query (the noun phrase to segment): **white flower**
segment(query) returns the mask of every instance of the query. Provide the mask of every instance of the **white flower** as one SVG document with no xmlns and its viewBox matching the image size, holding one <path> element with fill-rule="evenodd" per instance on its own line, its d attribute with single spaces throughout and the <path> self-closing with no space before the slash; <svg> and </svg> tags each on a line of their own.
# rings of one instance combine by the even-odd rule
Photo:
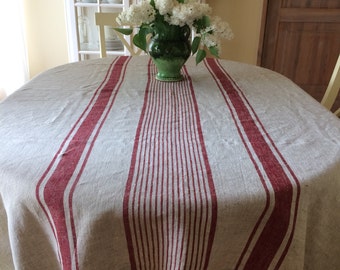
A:
<svg viewBox="0 0 340 270">
<path fill-rule="evenodd" d="M 222 21 L 220 17 L 213 17 L 211 21 L 211 23 L 210 27 L 207 27 L 204 32 L 213 32 L 214 34 L 215 35 L 220 37 L 221 38 L 227 39 L 229 40 L 233 39 L 234 35 L 228 23 L 223 21 Z"/>
<path fill-rule="evenodd" d="M 203 4 L 191 1 L 190 3 L 178 3 L 174 7 L 168 21 L 171 24 L 182 26 L 186 24 L 191 27 L 192 26 L 194 21 L 201 18 L 205 15 L 210 14 L 211 10 L 210 6 L 207 4 Z"/>
<path fill-rule="evenodd" d="M 176 3 L 178 3 L 177 1 L 171 0 L 155 0 L 155 6 L 156 8 L 162 16 L 163 15 L 170 14 Z"/>
<path fill-rule="evenodd" d="M 122 11 L 117 18 L 117 22 L 121 25 L 140 25 L 143 23 L 149 24 L 155 20 L 155 17 L 156 11 L 148 1 L 143 1 L 139 3 L 138 4 L 132 5 L 126 10 Z"/>
<path fill-rule="evenodd" d="M 219 53 L 221 49 L 220 42 L 221 38 L 227 39 L 229 40 L 233 38 L 233 33 L 228 23 L 227 22 L 223 22 L 219 17 L 213 17 L 210 22 L 210 26 L 200 30 L 199 36 L 201 36 L 201 47 L 213 48 L 214 47 L 216 48 Z"/>
<path fill-rule="evenodd" d="M 208 48 L 211 47 L 219 47 L 220 43 L 218 37 L 212 34 L 206 34 L 204 37 L 203 41 L 203 45 L 207 46 Z"/>
</svg>

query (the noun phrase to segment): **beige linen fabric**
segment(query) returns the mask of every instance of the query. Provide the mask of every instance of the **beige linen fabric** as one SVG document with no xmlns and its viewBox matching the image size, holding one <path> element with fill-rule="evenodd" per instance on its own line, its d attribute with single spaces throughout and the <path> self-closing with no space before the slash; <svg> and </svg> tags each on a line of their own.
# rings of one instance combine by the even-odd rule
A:
<svg viewBox="0 0 340 270">
<path fill-rule="evenodd" d="M 290 81 L 277 73 L 259 67 L 223 60 L 208 60 L 196 66 L 193 59 L 189 59 L 183 72 L 186 80 L 178 83 L 167 83 L 154 81 L 156 70 L 149 58 L 142 56 L 109 58 L 79 62 L 54 68 L 36 77 L 0 104 L 0 269 L 248 269 L 336 269 L 340 268 L 340 151 L 340 121 Z"/>
</svg>

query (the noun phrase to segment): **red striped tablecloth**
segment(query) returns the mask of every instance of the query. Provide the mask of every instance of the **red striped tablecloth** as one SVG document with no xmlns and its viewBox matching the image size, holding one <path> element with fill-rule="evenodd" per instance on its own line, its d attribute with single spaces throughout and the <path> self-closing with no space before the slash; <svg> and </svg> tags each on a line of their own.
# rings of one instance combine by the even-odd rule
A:
<svg viewBox="0 0 340 270">
<path fill-rule="evenodd" d="M 249 269 L 253 270 L 274 269 L 340 269 L 340 121 L 290 81 L 279 74 L 258 67 L 229 61 L 209 59 L 197 66 L 191 58 L 183 69 L 184 81 L 172 83 L 155 81 L 156 69 L 148 57 L 119 57 L 79 62 L 54 68 L 38 76 L 0 104 L 0 269 L 176 269 Z"/>
</svg>

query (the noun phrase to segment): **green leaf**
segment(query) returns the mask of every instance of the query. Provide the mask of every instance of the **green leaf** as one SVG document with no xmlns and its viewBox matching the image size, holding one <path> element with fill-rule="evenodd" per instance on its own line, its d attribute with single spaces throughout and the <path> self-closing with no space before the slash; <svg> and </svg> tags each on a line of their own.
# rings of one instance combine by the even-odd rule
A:
<svg viewBox="0 0 340 270">
<path fill-rule="evenodd" d="M 113 28 L 114 30 L 121 33 L 125 35 L 129 35 L 132 34 L 133 30 L 134 29 L 128 28 Z"/>
<path fill-rule="evenodd" d="M 133 38 L 133 41 L 134 45 L 145 51 L 146 51 L 146 42 L 143 41 L 143 35 L 140 34 L 142 33 L 140 33 L 136 34 Z"/>
<path fill-rule="evenodd" d="M 197 36 L 196 36 L 193 41 L 192 44 L 192 52 L 194 55 L 197 51 L 199 47 L 201 41 L 201 37 Z"/>
<path fill-rule="evenodd" d="M 152 33 L 152 29 L 150 27 L 145 25 L 146 26 L 142 26 L 139 31 L 133 38 L 133 43 L 138 47 L 146 52 L 147 42 L 147 35 L 151 33 Z"/>
<path fill-rule="evenodd" d="M 203 22 L 204 27 L 205 25 L 205 28 L 210 26 L 211 25 L 210 18 L 211 17 L 204 15 L 206 16 L 203 16 L 202 20 Z"/>
<path fill-rule="evenodd" d="M 194 25 L 196 29 L 197 33 L 202 33 L 200 32 L 211 25 L 210 18 L 207 16 L 203 16 L 203 17 L 199 19 L 194 21 Z"/>
<path fill-rule="evenodd" d="M 203 50 L 201 49 L 197 51 L 196 58 L 196 65 L 198 65 L 206 56 L 206 52 Z"/>
<path fill-rule="evenodd" d="M 213 46 L 215 47 L 209 47 L 209 50 L 212 55 L 218 58 L 219 56 L 219 52 L 217 46 Z"/>
</svg>

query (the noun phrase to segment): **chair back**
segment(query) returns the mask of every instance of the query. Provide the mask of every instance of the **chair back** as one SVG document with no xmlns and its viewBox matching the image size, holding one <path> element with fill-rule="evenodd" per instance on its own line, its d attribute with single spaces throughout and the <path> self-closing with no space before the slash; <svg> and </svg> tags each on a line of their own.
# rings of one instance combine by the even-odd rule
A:
<svg viewBox="0 0 340 270">
<path fill-rule="evenodd" d="M 120 14 L 118 13 L 95 13 L 95 22 L 96 24 L 99 28 L 99 33 L 100 53 L 100 57 L 102 58 L 107 56 L 106 44 L 105 43 L 105 33 L 104 28 L 105 26 L 120 27 L 116 21 L 116 17 Z M 124 38 L 126 37 L 121 33 L 117 31 L 115 31 L 116 34 L 119 39 L 123 44 L 130 54 L 131 55 L 140 55 L 142 51 L 142 50 L 138 49 L 134 49 L 136 48 Z"/>
<path fill-rule="evenodd" d="M 321 102 L 321 104 L 330 110 L 332 107 L 338 95 L 340 87 L 340 54 L 339 54 L 335 67 L 330 80 L 328 86 Z M 335 111 L 336 116 L 340 116 L 340 108 Z"/>
</svg>

